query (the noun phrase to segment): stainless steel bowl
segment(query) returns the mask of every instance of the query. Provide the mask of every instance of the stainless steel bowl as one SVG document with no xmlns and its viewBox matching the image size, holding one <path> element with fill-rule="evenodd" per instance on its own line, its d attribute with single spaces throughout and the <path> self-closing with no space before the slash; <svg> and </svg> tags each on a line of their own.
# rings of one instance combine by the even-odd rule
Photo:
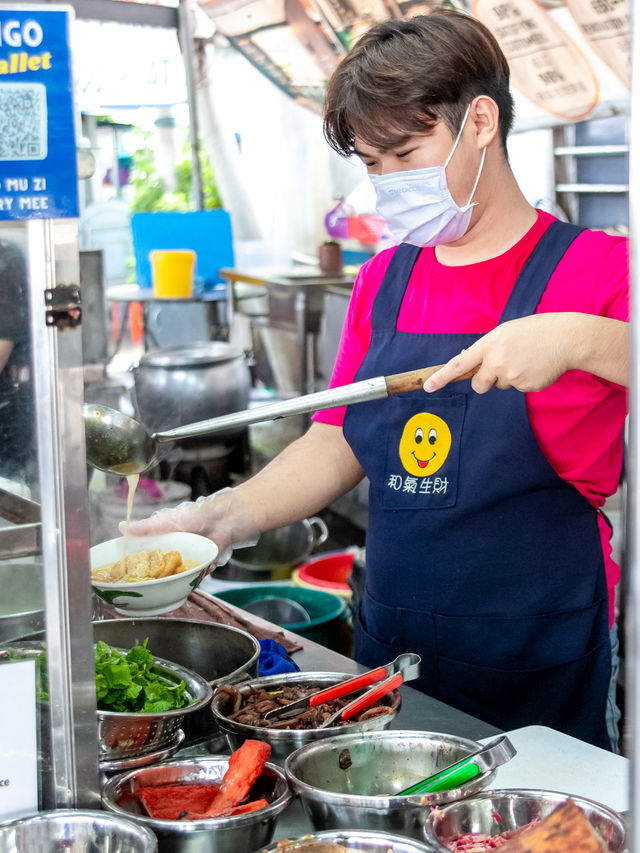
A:
<svg viewBox="0 0 640 853">
<path fill-rule="evenodd" d="M 90 850 L 94 853 L 155 853 L 158 848 L 156 839 L 152 831 L 138 822 L 121 816 L 100 811 L 84 810 L 52 810 L 38 813 L 0 824 L 0 853 L 30 853 L 65 849 L 80 850 Z"/>
<path fill-rule="evenodd" d="M 458 788 L 433 794 L 423 798 L 394 796 L 399 791 L 479 749 L 481 743 L 447 734 L 415 731 L 383 731 L 340 735 L 330 739 L 306 745 L 290 755 L 285 763 L 285 771 L 292 790 L 299 795 L 304 809 L 315 829 L 343 828 L 380 830 L 422 839 L 424 824 L 433 805 L 469 796 L 491 783 L 496 771 L 486 772 Z"/>
<path fill-rule="evenodd" d="M 383 832 L 339 830 L 337 831 L 327 831 L 306 835 L 299 839 L 285 842 L 281 841 L 256 853 L 316 853 L 321 849 L 318 845 L 330 843 L 339 845 L 344 848 L 356 850 L 360 853 L 433 853 L 433 848 L 415 840 Z"/>
<path fill-rule="evenodd" d="M 155 654 L 172 661 L 197 673 L 214 687 L 221 683 L 232 683 L 257 676 L 260 647 L 258 640 L 246 632 L 226 625 L 206 621 L 157 617 L 130 619 L 125 618 L 97 621 L 93 623 L 94 639 L 103 641 L 116 647 L 126 648 L 143 643 L 148 637 L 148 646 Z M 182 726 L 185 733 L 185 745 L 193 745 L 210 739 L 217 734 L 217 727 L 207 706 L 198 711 L 189 713 Z"/>
<path fill-rule="evenodd" d="M 158 820 L 148 817 L 141 806 L 135 792 L 142 787 L 175 783 L 220 782 L 228 766 L 229 757 L 217 757 L 174 760 L 113 776 L 103 788 L 103 807 L 109 811 L 137 820 L 156 835 L 160 853 L 236 853 L 256 850 L 270 842 L 275 828 L 276 819 L 289 803 L 291 796 L 283 771 L 271 763 L 267 763 L 252 790 L 256 797 L 264 797 L 270 803 L 266 808 L 242 815 L 196 821 Z"/>
<path fill-rule="evenodd" d="M 271 757 L 275 761 L 283 762 L 290 753 L 302 746 L 332 737 L 341 732 L 362 732 L 375 731 L 388 728 L 400 710 L 401 702 L 401 693 L 396 689 L 383 700 L 393 709 L 393 713 L 374 717 L 362 723 L 357 722 L 322 729 L 300 730 L 289 730 L 271 729 L 239 723 L 229 719 L 226 714 L 230 713 L 228 693 L 216 693 L 211 704 L 211 711 L 219 729 L 224 732 L 232 750 L 237 748 L 247 739 L 256 739 L 269 743 L 272 749 Z M 352 674 L 331 672 L 296 672 L 260 677 L 236 686 L 241 694 L 246 694 L 253 688 L 263 687 L 267 690 L 277 690 L 285 686 L 301 686 L 315 691 L 331 686 L 352 677 Z"/>
<path fill-rule="evenodd" d="M 575 803 L 581 808 L 589 822 L 603 839 L 612 853 L 622 853 L 626 848 L 626 829 L 622 819 L 618 813 L 594 801 L 565 793 L 531 789 L 514 789 L 489 791 L 443 807 L 432 813 L 425 824 L 424 839 L 437 850 L 448 851 L 447 847 L 441 843 L 443 839 L 469 833 L 482 833 L 490 836 L 517 829 L 537 818 L 544 818 L 571 796 Z"/>
<path fill-rule="evenodd" d="M 165 678 L 174 683 L 185 682 L 190 704 L 181 709 L 160 713 L 129 713 L 101 710 L 97 711 L 99 745 L 99 760 L 107 763 L 155 752 L 174 743 L 179 729 L 190 716 L 208 709 L 213 692 L 209 683 L 191 670 L 153 655 L 154 666 Z M 9 647 L 26 659 L 35 659 L 44 651 L 39 641 L 21 641 L 0 650 L 0 663 L 10 657 Z"/>
<path fill-rule="evenodd" d="M 103 783 L 110 776 L 130 770 L 168 760 L 174 756 L 184 743 L 185 736 L 182 729 L 178 729 L 174 738 L 169 745 L 163 747 L 156 751 L 112 761 L 100 761 L 100 770 Z"/>
<path fill-rule="evenodd" d="M 190 700 L 190 704 L 180 709 L 158 713 L 132 713 L 98 710 L 99 757 L 101 761 L 109 762 L 158 751 L 174 742 L 182 723 L 192 714 L 196 714 L 209 706 L 213 692 L 211 686 L 197 674 L 173 662 L 161 659 L 153 655 L 154 667 L 166 679 L 177 684 L 182 680 L 186 685 L 186 692 Z"/>
<path fill-rule="evenodd" d="M 247 612 L 260 617 L 280 626 L 286 626 L 302 622 L 307 623 L 311 621 L 309 613 L 303 606 L 296 601 L 288 597 L 267 595 L 262 597 L 251 599 L 243 604 L 243 609 Z"/>
</svg>

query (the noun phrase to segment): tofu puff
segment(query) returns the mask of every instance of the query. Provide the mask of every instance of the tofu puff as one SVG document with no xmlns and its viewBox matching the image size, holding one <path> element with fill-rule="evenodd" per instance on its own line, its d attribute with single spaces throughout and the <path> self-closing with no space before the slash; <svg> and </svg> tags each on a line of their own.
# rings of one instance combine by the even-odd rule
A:
<svg viewBox="0 0 640 853">
<path fill-rule="evenodd" d="M 177 551 L 171 551 L 163 554 L 159 548 L 130 555 L 125 555 L 120 561 L 103 565 L 92 570 L 91 574 L 92 580 L 104 582 L 120 582 L 131 583 L 167 577 L 197 566 L 197 561 L 183 561 L 181 554 Z"/>
</svg>

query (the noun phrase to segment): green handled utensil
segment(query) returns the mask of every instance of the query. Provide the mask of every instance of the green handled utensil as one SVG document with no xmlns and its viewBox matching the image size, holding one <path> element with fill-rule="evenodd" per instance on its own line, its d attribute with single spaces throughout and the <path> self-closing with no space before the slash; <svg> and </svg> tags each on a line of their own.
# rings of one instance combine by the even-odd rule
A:
<svg viewBox="0 0 640 853">
<path fill-rule="evenodd" d="M 473 779 L 482 773 L 493 769 L 507 762 L 516 754 L 516 750 L 506 736 L 500 736 L 487 744 L 479 750 L 463 758 L 432 775 L 400 791 L 395 796 L 419 795 L 439 792 L 457 788 Z"/>
</svg>

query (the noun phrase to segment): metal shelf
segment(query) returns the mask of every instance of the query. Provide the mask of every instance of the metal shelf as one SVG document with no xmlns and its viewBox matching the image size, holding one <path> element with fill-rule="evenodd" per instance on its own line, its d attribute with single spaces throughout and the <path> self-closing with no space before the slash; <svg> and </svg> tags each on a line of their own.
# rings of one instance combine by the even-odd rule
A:
<svg viewBox="0 0 640 853">
<path fill-rule="evenodd" d="M 629 145 L 619 144 L 621 145 L 605 145 L 583 146 L 561 146 L 555 147 L 553 152 L 555 156 L 617 156 L 624 155 L 629 153 Z"/>
<path fill-rule="evenodd" d="M 622 194 L 628 193 L 630 187 L 625 184 L 614 185 L 608 184 L 592 184 L 586 183 L 582 184 L 565 183 L 555 185 L 556 192 L 571 193 L 611 194 L 617 193 Z"/>
</svg>

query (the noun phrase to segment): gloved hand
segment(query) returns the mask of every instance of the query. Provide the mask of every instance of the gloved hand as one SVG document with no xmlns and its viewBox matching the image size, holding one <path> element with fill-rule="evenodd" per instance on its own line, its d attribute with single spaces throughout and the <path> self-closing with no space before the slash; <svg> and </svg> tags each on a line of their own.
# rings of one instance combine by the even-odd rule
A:
<svg viewBox="0 0 640 853">
<path fill-rule="evenodd" d="M 144 536 L 179 531 L 196 533 L 210 538 L 220 549 L 214 565 L 224 565 L 229 559 L 234 548 L 254 545 L 258 540 L 260 532 L 251 516 L 246 509 L 246 504 L 234 488 L 224 488 L 208 496 L 201 496 L 194 502 L 185 502 L 174 508 L 165 508 L 152 514 L 149 518 L 135 521 L 128 524 L 122 521 L 119 526 L 121 533 L 136 536 Z"/>
</svg>

